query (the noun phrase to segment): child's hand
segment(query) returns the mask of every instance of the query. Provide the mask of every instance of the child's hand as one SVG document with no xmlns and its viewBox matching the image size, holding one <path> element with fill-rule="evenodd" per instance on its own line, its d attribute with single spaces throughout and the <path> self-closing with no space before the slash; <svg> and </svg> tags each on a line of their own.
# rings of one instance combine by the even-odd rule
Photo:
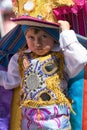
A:
<svg viewBox="0 0 87 130">
<path fill-rule="evenodd" d="M 70 30 L 70 25 L 68 21 L 59 20 L 58 23 L 61 30 L 62 31 L 66 30 Z"/>
</svg>

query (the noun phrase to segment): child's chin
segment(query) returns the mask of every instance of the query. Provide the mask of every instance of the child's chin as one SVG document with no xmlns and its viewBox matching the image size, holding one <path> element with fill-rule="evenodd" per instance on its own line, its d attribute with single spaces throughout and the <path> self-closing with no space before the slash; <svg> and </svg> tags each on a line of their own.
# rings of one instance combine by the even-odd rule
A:
<svg viewBox="0 0 87 130">
<path fill-rule="evenodd" d="M 38 54 L 36 55 L 42 56 L 47 54 L 49 52 L 39 51 L 38 51 L 34 53 Z"/>
<path fill-rule="evenodd" d="M 47 53 L 36 53 L 37 55 L 42 56 L 46 54 Z"/>
</svg>

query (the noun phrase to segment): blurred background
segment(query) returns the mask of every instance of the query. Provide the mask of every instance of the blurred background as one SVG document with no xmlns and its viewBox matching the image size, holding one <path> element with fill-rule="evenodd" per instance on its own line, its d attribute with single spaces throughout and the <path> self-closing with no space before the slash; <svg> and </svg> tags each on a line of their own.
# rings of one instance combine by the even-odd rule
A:
<svg viewBox="0 0 87 130">
<path fill-rule="evenodd" d="M 14 14 L 12 10 L 12 1 L 10 0 L 0 0 L 0 37 L 4 36 L 5 34 L 9 32 L 12 28 L 16 26 L 16 24 L 11 21 L 10 20 L 11 17 L 14 17 Z"/>
</svg>

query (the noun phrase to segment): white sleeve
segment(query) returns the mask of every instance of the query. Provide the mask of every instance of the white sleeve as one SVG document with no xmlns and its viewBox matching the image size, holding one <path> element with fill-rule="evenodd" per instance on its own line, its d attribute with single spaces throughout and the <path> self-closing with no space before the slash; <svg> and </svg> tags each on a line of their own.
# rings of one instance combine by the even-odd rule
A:
<svg viewBox="0 0 87 130">
<path fill-rule="evenodd" d="M 60 47 L 61 47 L 64 54 L 66 69 L 67 67 L 67 72 L 70 78 L 76 76 L 84 67 L 87 62 L 87 52 L 86 48 L 81 45 L 78 41 L 75 33 L 73 30 L 67 30 L 63 31 L 60 35 L 60 41 L 59 39 L 60 43 Z"/>
<path fill-rule="evenodd" d="M 0 84 L 2 87 L 3 85 L 5 89 L 11 89 L 17 87 L 18 87 L 18 86 L 20 83 L 21 78 L 18 71 L 18 61 L 17 63 L 18 58 L 18 54 L 15 54 L 11 59 L 8 65 L 8 71 L 7 72 L 3 71 L 0 71 Z"/>
</svg>

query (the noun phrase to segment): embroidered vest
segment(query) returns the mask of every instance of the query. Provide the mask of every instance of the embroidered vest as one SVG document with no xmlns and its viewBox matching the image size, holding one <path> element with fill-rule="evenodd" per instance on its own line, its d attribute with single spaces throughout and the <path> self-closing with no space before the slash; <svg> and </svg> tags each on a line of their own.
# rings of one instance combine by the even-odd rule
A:
<svg viewBox="0 0 87 130">
<path fill-rule="evenodd" d="M 33 53 L 29 53 L 21 52 L 19 55 L 19 70 L 21 74 L 22 79 L 21 84 L 21 106 L 31 107 L 35 107 L 44 106 L 55 104 L 68 105 L 70 109 L 72 109 L 69 101 L 65 96 L 63 93 L 64 87 L 62 83 L 64 76 L 64 58 L 62 53 L 60 52 L 52 52 L 49 54 L 45 56 L 37 56 L 37 55 Z"/>
</svg>

